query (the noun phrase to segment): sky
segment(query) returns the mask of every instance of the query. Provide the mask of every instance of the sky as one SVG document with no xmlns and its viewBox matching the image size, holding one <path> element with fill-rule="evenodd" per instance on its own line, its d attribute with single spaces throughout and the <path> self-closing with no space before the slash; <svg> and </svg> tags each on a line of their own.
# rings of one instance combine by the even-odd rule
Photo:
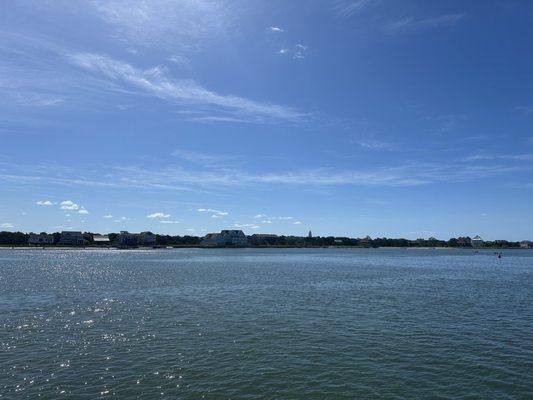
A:
<svg viewBox="0 0 533 400">
<path fill-rule="evenodd" d="M 318 1 L 160 0 L 141 1 L 103 0 L 3 0 L 0 15 L 0 230 L 29 232 L 79 230 L 103 233 L 125 230 L 201 236 L 224 229 L 242 229 L 247 233 L 307 234 L 363 237 L 443 238 L 480 235 L 485 239 L 533 240 L 533 3 L 529 1 L 327 0 Z"/>
</svg>

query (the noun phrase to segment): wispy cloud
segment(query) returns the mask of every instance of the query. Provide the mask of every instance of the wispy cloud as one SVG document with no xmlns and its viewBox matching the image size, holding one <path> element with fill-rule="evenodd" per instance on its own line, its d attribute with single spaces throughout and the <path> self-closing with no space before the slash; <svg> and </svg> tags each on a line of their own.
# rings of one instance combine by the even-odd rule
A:
<svg viewBox="0 0 533 400">
<path fill-rule="evenodd" d="M 304 60 L 307 54 L 308 46 L 306 45 L 301 44 L 297 44 L 291 47 L 284 47 L 278 50 L 276 54 L 282 55 L 289 56 L 296 60 Z"/>
<path fill-rule="evenodd" d="M 166 214 L 162 212 L 157 212 L 147 215 L 147 218 L 152 218 L 161 219 L 168 218 L 172 215 L 168 214 Z"/>
<path fill-rule="evenodd" d="M 337 14 L 339 16 L 343 18 L 348 18 L 360 11 L 366 6 L 370 4 L 375 2 L 377 0 L 336 0 L 333 5 L 333 9 Z"/>
<path fill-rule="evenodd" d="M 112 219 L 113 217 L 113 215 L 107 214 L 109 215 L 104 215 L 103 218 L 108 219 Z"/>
<path fill-rule="evenodd" d="M 533 112 L 533 106 L 518 106 L 514 109 L 525 114 L 532 114 Z"/>
<path fill-rule="evenodd" d="M 7 229 L 12 229 L 16 226 L 14 224 L 10 223 L 2 223 L 1 225 L 0 223 L 0 228 Z"/>
<path fill-rule="evenodd" d="M 40 200 L 42 201 L 37 201 L 36 204 L 42 206 L 52 206 L 56 203 L 54 203 L 48 200 Z"/>
<path fill-rule="evenodd" d="M 277 33 L 281 33 L 285 31 L 281 28 L 277 26 L 271 26 L 267 29 L 271 32 Z"/>
<path fill-rule="evenodd" d="M 55 165 L 49 169 L 36 169 L 31 166 L 26 166 L 18 173 L 15 167 L 8 173 L 0 171 L 0 182 L 8 182 L 21 185 L 52 184 L 74 187 L 79 186 L 113 188 L 117 189 L 172 190 L 202 192 L 232 187 L 242 187 L 259 185 L 312 186 L 310 187 L 347 185 L 364 186 L 403 187 L 432 184 L 439 182 L 462 182 L 507 175 L 512 172 L 518 173 L 533 170 L 533 165 L 529 163 L 512 164 L 496 162 L 505 160 L 496 158 L 492 162 L 479 165 L 471 165 L 467 163 L 433 163 L 411 162 L 394 166 L 354 169 L 342 169 L 326 168 L 252 173 L 241 169 L 227 168 L 215 168 L 203 170 L 185 169 L 177 164 L 159 168 L 132 166 L 106 166 L 106 176 L 97 176 L 87 175 L 87 171 L 71 171 L 67 175 Z M 220 216 L 227 215 L 227 212 L 209 208 L 201 208 L 197 211 Z M 73 202 L 67 201 L 60 206 L 64 209 L 78 209 L 82 207 Z M 520 155 L 517 159 L 527 159 L 527 155 Z"/>
<path fill-rule="evenodd" d="M 239 228 L 245 228 L 256 229 L 260 228 L 260 226 L 255 224 L 240 224 L 236 223 L 235 225 L 234 223 L 234 227 Z"/>
<path fill-rule="evenodd" d="M 219 155 L 209 154 L 197 152 L 181 149 L 175 149 L 171 154 L 175 157 L 182 160 L 207 167 L 218 167 L 225 166 L 234 165 L 235 161 L 239 160 L 239 157 L 226 155 Z"/>
<path fill-rule="evenodd" d="M 356 139 L 352 140 L 352 142 L 366 149 L 371 150 L 381 150 L 392 151 L 396 149 L 396 148 L 393 144 L 375 139 L 369 138 L 365 139 Z"/>
<path fill-rule="evenodd" d="M 294 220 L 294 217 L 290 216 L 269 216 L 265 214 L 258 214 L 254 216 L 254 219 L 261 219 L 261 222 L 267 224 L 272 224 L 274 220 L 275 221 L 290 221 Z"/>
<path fill-rule="evenodd" d="M 225 211 L 215 210 L 217 209 L 204 208 L 200 208 L 196 210 L 201 213 L 210 213 L 212 218 L 221 218 L 227 216 L 229 213 Z"/>
<path fill-rule="evenodd" d="M 533 154 L 529 153 L 524 154 L 505 154 L 501 155 L 483 154 L 479 154 L 470 156 L 463 159 L 466 161 L 499 160 L 522 161 L 533 161 Z"/>
<path fill-rule="evenodd" d="M 122 86 L 124 90 L 132 90 L 140 94 L 153 96 L 194 112 L 192 116 L 204 115 L 213 116 L 230 116 L 236 120 L 247 122 L 265 122 L 288 121 L 295 123 L 303 120 L 306 115 L 289 107 L 260 102 L 232 95 L 223 95 L 209 90 L 191 80 L 172 79 L 161 66 L 145 70 L 136 68 L 130 64 L 97 54 L 89 53 L 76 53 L 69 57 L 71 63 L 101 78 L 105 78 L 115 85 Z"/>
<path fill-rule="evenodd" d="M 178 220 L 160 220 L 159 222 L 163 224 L 178 224 L 181 222 Z"/>
<path fill-rule="evenodd" d="M 392 33 L 404 31 L 414 31 L 432 29 L 451 26 L 455 25 L 463 19 L 466 15 L 466 13 L 458 13 L 454 14 L 446 14 L 423 19 L 418 19 L 411 17 L 402 17 L 390 22 L 384 26 L 385 30 Z"/>
<path fill-rule="evenodd" d="M 24 106 L 37 107 L 48 107 L 58 105 L 65 101 L 64 97 L 57 96 L 52 94 L 48 95 L 44 93 L 20 92 L 8 92 L 7 94 L 11 102 L 20 105 Z"/>
<path fill-rule="evenodd" d="M 226 36 L 233 25 L 233 21 L 239 13 L 239 9 L 227 1 L 201 0 L 182 0 L 178 1 L 160 0 L 141 1 L 131 0 L 93 0 L 91 3 L 95 8 L 100 16 L 112 27 L 114 36 L 120 40 L 133 46 L 144 46 L 152 48 L 186 52 L 195 51 L 203 47 L 208 40 L 217 40 L 222 36 Z"/>
</svg>

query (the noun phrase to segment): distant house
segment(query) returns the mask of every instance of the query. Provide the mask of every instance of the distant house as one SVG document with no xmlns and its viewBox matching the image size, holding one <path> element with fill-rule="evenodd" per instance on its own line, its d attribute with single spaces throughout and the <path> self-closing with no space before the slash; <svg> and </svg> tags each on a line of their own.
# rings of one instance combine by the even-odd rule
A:
<svg viewBox="0 0 533 400">
<path fill-rule="evenodd" d="M 478 235 L 471 239 L 471 246 L 475 248 L 478 248 L 483 247 L 483 243 L 484 243 L 483 239 Z"/>
<path fill-rule="evenodd" d="M 33 245 L 50 245 L 54 243 L 54 236 L 49 234 L 37 234 L 31 233 L 28 240 L 28 244 Z"/>
<path fill-rule="evenodd" d="M 278 241 L 278 235 L 274 234 L 254 234 L 250 236 L 249 240 L 250 244 L 258 246 L 264 246 L 275 245 Z"/>
<path fill-rule="evenodd" d="M 530 249 L 533 248 L 533 242 L 531 241 L 521 241 L 520 244 L 520 248 Z"/>
<path fill-rule="evenodd" d="M 145 232 L 141 232 L 138 236 L 138 242 L 140 245 L 147 246 L 154 246 L 156 243 L 156 235 L 151 232 L 147 231 Z"/>
<path fill-rule="evenodd" d="M 219 233 L 211 233 L 205 236 L 201 242 L 201 246 L 211 246 L 215 247 L 228 246 L 235 246 L 242 247 L 248 245 L 248 240 L 246 236 L 242 230 L 223 230 Z"/>
<path fill-rule="evenodd" d="M 345 242 L 341 239 L 334 239 L 334 244 L 337 245 L 341 245 Z"/>
<path fill-rule="evenodd" d="M 138 244 L 138 235 L 133 233 L 129 233 L 128 231 L 121 231 L 118 236 L 118 243 L 123 246 L 137 246 Z"/>
<path fill-rule="evenodd" d="M 60 244 L 65 245 L 84 245 L 85 243 L 84 235 L 79 231 L 62 231 L 61 234 L 60 240 Z"/>
<path fill-rule="evenodd" d="M 102 235 L 97 234 L 93 235 L 93 242 L 96 244 L 109 244 L 110 242 L 110 240 L 108 236 L 106 235 Z"/>
<path fill-rule="evenodd" d="M 371 242 L 372 240 L 370 236 L 366 236 L 366 237 L 359 239 L 359 245 L 366 247 L 370 247 L 371 246 Z"/>
<path fill-rule="evenodd" d="M 120 245 L 125 246 L 154 246 L 156 243 L 156 235 L 151 232 L 145 231 L 147 232 L 142 232 L 138 234 L 136 233 L 130 233 L 127 231 L 121 231 L 118 237 L 118 241 Z"/>
</svg>

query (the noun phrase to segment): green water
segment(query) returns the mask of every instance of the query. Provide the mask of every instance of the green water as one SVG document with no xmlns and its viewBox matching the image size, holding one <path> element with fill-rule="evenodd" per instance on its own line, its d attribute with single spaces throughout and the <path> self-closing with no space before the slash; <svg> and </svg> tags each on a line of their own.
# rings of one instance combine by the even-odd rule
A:
<svg viewBox="0 0 533 400">
<path fill-rule="evenodd" d="M 112 398 L 135 399 L 422 399 L 533 399 L 533 250 L 504 251 L 503 259 L 497 259 L 491 251 L 448 250 L 362 249 L 187 249 L 148 251 L 0 250 L 0 395 L 2 399 Z"/>
</svg>

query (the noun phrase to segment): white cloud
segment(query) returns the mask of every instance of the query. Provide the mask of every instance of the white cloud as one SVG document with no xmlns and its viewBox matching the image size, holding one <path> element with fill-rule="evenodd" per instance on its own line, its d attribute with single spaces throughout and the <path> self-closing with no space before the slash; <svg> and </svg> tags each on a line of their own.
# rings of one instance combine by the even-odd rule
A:
<svg viewBox="0 0 533 400">
<path fill-rule="evenodd" d="M 295 225 L 299 225 L 303 223 L 300 221 L 295 221 L 294 223 Z"/>
<path fill-rule="evenodd" d="M 203 115 L 229 117 L 246 122 L 269 122 L 282 121 L 297 122 L 302 120 L 307 116 L 291 108 L 274 104 L 260 102 L 232 95 L 222 95 L 204 88 L 192 80 L 173 79 L 160 67 L 143 70 L 136 68 L 129 64 L 101 55 L 90 53 L 78 53 L 70 56 L 70 61 L 75 65 L 100 77 L 106 79 L 115 86 L 118 85 L 130 91 L 135 90 L 140 94 L 148 94 L 176 105 L 189 108 L 189 110 L 180 110 L 184 114 L 191 113 L 195 117 Z"/>
<path fill-rule="evenodd" d="M 260 226 L 255 224 L 234 224 L 234 227 L 241 228 L 247 228 L 256 229 L 260 228 Z"/>
<path fill-rule="evenodd" d="M 42 206 L 51 206 L 55 204 L 55 203 L 52 202 L 48 200 L 40 200 L 42 201 L 37 201 L 36 204 Z"/>
<path fill-rule="evenodd" d="M 85 209 L 81 209 L 77 212 L 80 214 L 84 215 L 88 215 L 90 213 Z"/>
<path fill-rule="evenodd" d="M 200 208 L 196 210 L 201 213 L 212 213 L 212 218 L 221 218 L 228 215 L 229 213 L 225 211 L 215 210 L 217 209 L 201 208 Z"/>
<path fill-rule="evenodd" d="M 272 224 L 272 221 L 270 220 L 263 220 L 260 222 L 268 224 Z"/>
<path fill-rule="evenodd" d="M 258 214 L 254 216 L 254 219 L 258 219 L 262 218 L 266 219 L 261 222 L 269 223 L 272 223 L 272 220 L 291 220 L 295 218 L 291 216 L 277 216 L 271 217 L 265 214 Z"/>
<path fill-rule="evenodd" d="M 76 210 L 80 209 L 80 206 L 70 200 L 65 200 L 60 203 L 60 208 L 64 210 Z"/>
<path fill-rule="evenodd" d="M 271 26 L 267 29 L 272 32 L 279 33 L 283 32 L 285 31 L 281 28 L 277 26 Z"/>
<path fill-rule="evenodd" d="M 466 13 L 459 13 L 455 14 L 447 14 L 424 19 L 417 19 L 410 17 L 403 17 L 387 24 L 384 29 L 389 32 L 394 33 L 402 31 L 412 31 L 432 29 L 441 27 L 452 26 L 456 24 L 466 16 Z"/>
<path fill-rule="evenodd" d="M 286 56 L 292 55 L 292 58 L 296 60 L 302 60 L 305 58 L 307 50 L 308 50 L 308 46 L 301 44 L 297 44 L 290 48 L 283 48 L 279 50 L 278 50 L 277 54 L 284 55 L 288 55 Z"/>
<path fill-rule="evenodd" d="M 161 212 L 157 212 L 147 215 L 147 218 L 155 218 L 162 219 L 167 218 L 171 216 L 170 214 L 166 214 Z"/>
<path fill-rule="evenodd" d="M 161 220 L 158 222 L 165 224 L 177 224 L 181 222 L 178 220 Z"/>
<path fill-rule="evenodd" d="M 1 225 L 0 223 L 0 228 L 9 229 L 11 229 L 15 227 L 15 225 L 11 223 L 2 223 Z"/>
<path fill-rule="evenodd" d="M 109 219 L 113 218 L 113 215 L 109 215 L 111 214 L 107 215 L 104 215 L 103 218 Z"/>
</svg>

